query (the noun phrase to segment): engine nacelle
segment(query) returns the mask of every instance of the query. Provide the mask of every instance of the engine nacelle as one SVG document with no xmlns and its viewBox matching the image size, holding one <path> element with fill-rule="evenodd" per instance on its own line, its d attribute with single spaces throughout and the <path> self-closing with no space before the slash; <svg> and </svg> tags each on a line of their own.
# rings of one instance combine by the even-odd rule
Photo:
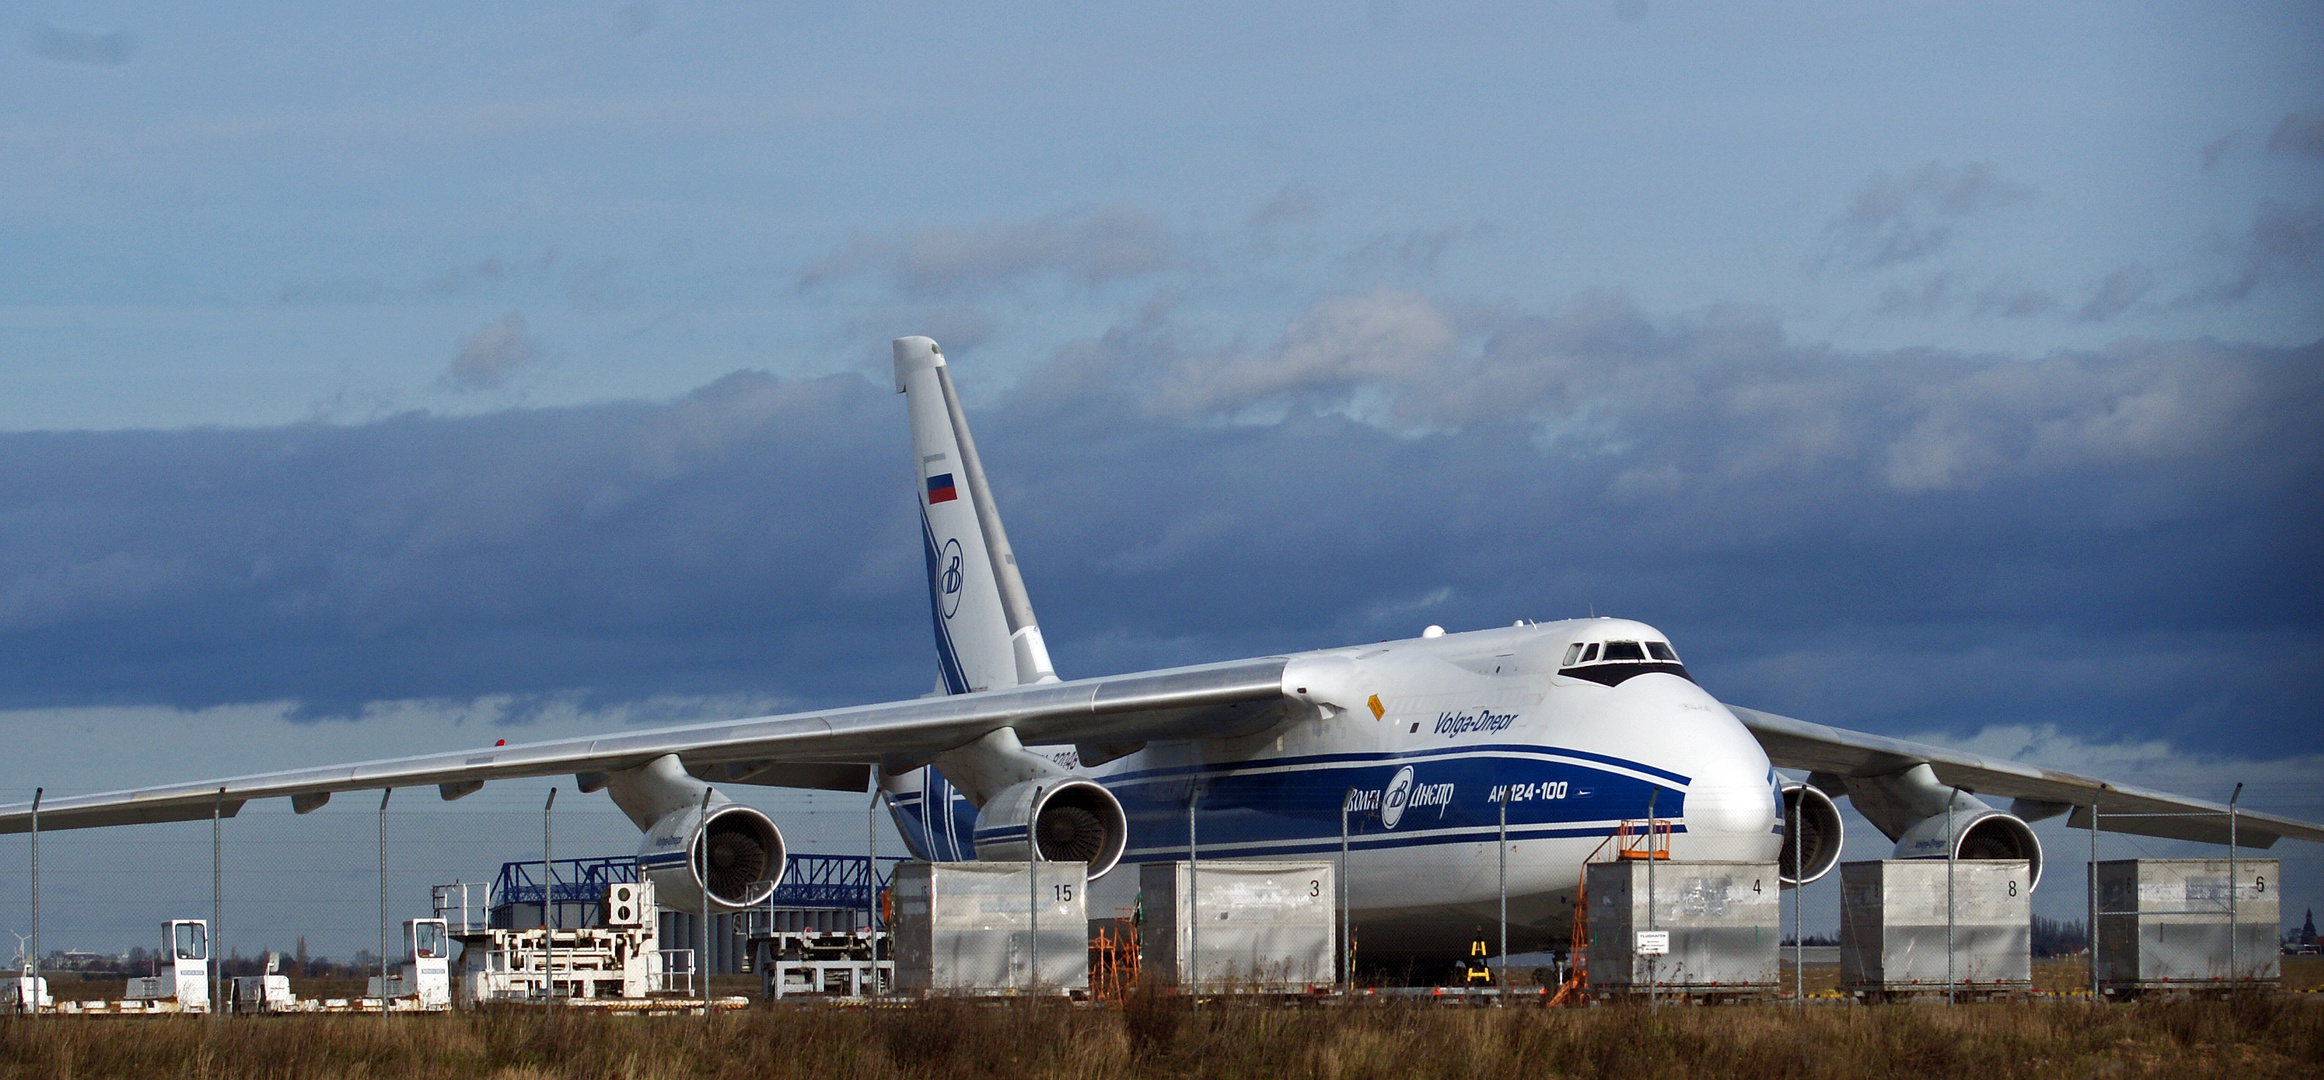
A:
<svg viewBox="0 0 2324 1080">
<path fill-rule="evenodd" d="M 1087 864 L 1089 880 L 1100 878 L 1118 863 L 1126 847 L 1126 816 L 1117 799 L 1104 787 L 1089 779 L 1048 777 L 1020 782 L 995 793 L 979 808 L 974 835 L 976 857 L 981 861 L 1020 862 L 1027 860 L 1027 823 L 1032 822 L 1042 861 L 1079 861 Z"/>
<path fill-rule="evenodd" d="M 1953 839 L 1951 857 L 1959 859 L 2024 860 L 2029 863 L 2029 891 L 2038 886 L 2043 866 L 2042 848 L 2036 835 L 2025 821 L 2006 812 L 1986 807 L 1973 807 L 1937 814 L 1914 823 L 1899 837 L 1893 856 L 1900 859 L 1947 859 L 1947 838 Z"/>
<path fill-rule="evenodd" d="M 1788 828 L 1796 819 L 1799 831 L 1796 859 L 1793 838 L 1787 833 L 1779 855 L 1779 878 L 1786 887 L 1818 880 L 1838 864 L 1844 843 L 1844 823 L 1834 801 L 1817 787 L 1801 783 L 1790 783 L 1783 787 L 1783 821 Z"/>
<path fill-rule="evenodd" d="M 706 884 L 712 913 L 724 913 L 763 905 L 778 885 L 786 864 L 786 849 L 778 829 L 768 817 L 754 808 L 724 801 L 711 806 L 706 824 L 698 804 L 673 810 L 658 819 L 644 835 L 637 861 L 640 875 L 654 884 L 658 905 L 671 910 L 700 912 Z"/>
</svg>

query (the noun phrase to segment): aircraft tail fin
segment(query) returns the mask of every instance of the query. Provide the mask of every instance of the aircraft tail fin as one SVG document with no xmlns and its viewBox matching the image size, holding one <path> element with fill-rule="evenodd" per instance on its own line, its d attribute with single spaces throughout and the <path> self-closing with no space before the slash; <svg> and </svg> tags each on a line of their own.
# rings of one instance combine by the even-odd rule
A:
<svg viewBox="0 0 2324 1080">
<path fill-rule="evenodd" d="M 914 336 L 893 341 L 896 387 L 907 399 L 917 471 L 934 632 L 945 689 L 956 694 L 1057 680 L 940 349 L 930 338 Z"/>
</svg>

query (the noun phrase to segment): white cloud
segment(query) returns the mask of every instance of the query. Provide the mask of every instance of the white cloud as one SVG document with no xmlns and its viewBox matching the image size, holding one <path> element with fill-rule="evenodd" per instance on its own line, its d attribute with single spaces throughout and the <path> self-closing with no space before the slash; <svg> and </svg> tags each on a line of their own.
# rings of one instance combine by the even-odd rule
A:
<svg viewBox="0 0 2324 1080">
<path fill-rule="evenodd" d="M 1851 354 L 1792 344 L 1771 324 L 1745 313 L 1715 310 L 1654 320 L 1617 295 L 1587 294 L 1547 313 L 1459 309 L 1419 293 L 1384 288 L 1318 301 L 1266 348 L 1179 349 L 1123 361 L 1122 374 L 1144 390 L 1146 407 L 1170 416 L 1248 417 L 1294 401 L 1408 434 L 1515 420 L 1535 425 L 1551 443 L 1585 432 L 1590 444 L 1642 446 L 1639 476 L 1678 472 L 1706 479 L 1785 470 L 1858 472 L 1905 493 L 1970 488 L 2004 476 L 2042 475 L 2095 466 L 2208 458 L 2258 439 L 2295 437 L 2284 409 L 2310 416 L 2320 374 L 2289 354 L 2206 343 L 2120 343 L 2099 352 L 2060 353 L 2032 361 L 1938 353 Z M 1106 362 L 1077 352 L 1079 367 Z"/>
<path fill-rule="evenodd" d="M 1221 352 L 1185 357 L 1162 374 L 1160 406 L 1172 412 L 1193 413 L 1236 408 L 1280 394 L 1301 392 L 1340 396 L 1364 382 L 1403 387 L 1444 371 L 1459 340 L 1451 319 L 1443 309 L 1418 293 L 1383 288 L 1361 296 L 1336 298 L 1319 303 L 1289 325 L 1277 347 L 1264 353 Z"/>
<path fill-rule="evenodd" d="M 460 350 L 438 380 L 439 386 L 456 391 L 495 390 L 504 388 L 512 378 L 546 359 L 539 342 L 527 335 L 525 322 L 521 314 L 513 312 L 462 340 Z"/>
<path fill-rule="evenodd" d="M 803 270 L 796 287 L 805 290 L 864 274 L 882 275 L 897 294 L 915 297 L 972 297 L 1011 287 L 1039 275 L 1053 274 L 1085 287 L 1152 274 L 1166 267 L 1174 256 L 1175 242 L 1157 218 L 1125 205 L 1061 213 L 1023 222 L 975 228 L 945 227 L 926 229 L 906 236 L 857 239 L 841 246 Z"/>
</svg>

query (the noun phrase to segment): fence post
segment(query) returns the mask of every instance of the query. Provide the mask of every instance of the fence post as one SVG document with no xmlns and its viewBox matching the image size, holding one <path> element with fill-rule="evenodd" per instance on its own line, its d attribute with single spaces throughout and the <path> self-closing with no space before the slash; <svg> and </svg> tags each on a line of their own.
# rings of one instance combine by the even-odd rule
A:
<svg viewBox="0 0 2324 1080">
<path fill-rule="evenodd" d="M 378 962 L 380 986 L 380 1004 L 383 1030 L 388 1026 L 387 987 L 387 955 L 386 950 L 388 907 L 387 861 L 386 848 L 386 812 L 393 788 L 389 787 L 383 790 L 377 818 L 379 869 L 379 951 Z"/>
<path fill-rule="evenodd" d="M 31 909 L 32 927 L 30 969 L 36 988 L 40 985 L 40 902 L 41 898 L 39 875 L 39 808 L 45 791 L 45 787 L 36 787 L 30 813 Z M 39 991 L 35 989 L 35 1004 L 34 1015 L 38 1014 Z"/>
<path fill-rule="evenodd" d="M 1188 871 L 1189 893 L 1187 898 L 1188 920 L 1188 953 L 1181 965 L 1191 994 L 1199 991 L 1199 950 L 1200 902 L 1196 812 L 1199 790 L 1199 780 L 1190 783 L 1187 820 L 1189 839 Z"/>
<path fill-rule="evenodd" d="M 1948 829 L 1947 878 L 1947 1005 L 1955 1004 L 1957 995 L 1955 928 L 1955 881 L 1958 819 L 1955 809 L 1959 793 L 1959 787 L 1954 785 L 1947 807 Z"/>
<path fill-rule="evenodd" d="M 1510 789 L 1509 784 L 1502 784 L 1500 801 L 1498 839 L 1499 948 L 1501 963 L 1497 983 L 1496 1007 L 1506 1007 L 1508 962 L 1507 909 L 1508 892 L 1507 875 L 1508 840 L 1507 835 L 1507 811 Z"/>
<path fill-rule="evenodd" d="M 2238 781 L 2229 801 L 2228 886 L 2228 904 L 2230 939 L 2230 984 L 2241 978 L 2240 951 L 2240 928 L 2238 922 L 2237 836 L 2237 804 L 2244 784 Z"/>
<path fill-rule="evenodd" d="M 1041 789 L 1037 785 L 1033 799 L 1034 812 L 1029 813 L 1026 828 L 1029 893 L 1028 926 L 1028 967 L 1027 990 L 1029 996 L 1038 993 L 1040 971 L 1038 967 L 1040 957 L 1038 936 L 1040 903 L 1038 891 L 1037 811 L 1040 801 Z"/>
<path fill-rule="evenodd" d="M 225 788 L 221 786 L 214 797 L 213 814 L 213 910 L 209 938 L 210 967 L 211 971 L 210 1006 L 213 1019 L 221 1016 L 224 1003 L 221 941 L 222 919 L 222 805 Z"/>
<path fill-rule="evenodd" d="M 552 824 L 551 813 L 558 789 L 552 785 L 545 802 L 543 816 L 543 909 L 542 926 L 544 933 L 544 996 L 547 1008 L 553 1009 L 555 1004 L 554 979 L 554 930 L 559 919 L 555 916 L 554 877 L 552 855 Z"/>
<path fill-rule="evenodd" d="M 1805 883 L 1804 846 L 1801 825 L 1803 819 L 1805 784 L 1792 802 L 1787 828 L 1792 842 L 1794 862 L 1795 982 L 1795 1013 L 1804 1013 L 1804 891 Z"/>
<path fill-rule="evenodd" d="M 1346 876 L 1349 852 L 1349 813 L 1355 790 L 1351 785 L 1344 794 L 1340 816 L 1339 898 L 1340 904 L 1340 959 L 1341 977 L 1345 994 L 1352 996 L 1353 984 L 1351 935 L 1352 931 L 1352 887 Z"/>
<path fill-rule="evenodd" d="M 710 880 L 711 862 L 707 829 L 713 792 L 712 786 L 706 784 L 699 812 L 696 841 L 699 847 L 701 861 L 699 875 L 702 898 L 700 916 L 700 948 L 694 965 L 701 980 L 702 1012 L 707 1025 L 711 1016 L 711 999 L 709 967 L 706 962 L 710 952 L 711 934 L 711 885 Z"/>
</svg>

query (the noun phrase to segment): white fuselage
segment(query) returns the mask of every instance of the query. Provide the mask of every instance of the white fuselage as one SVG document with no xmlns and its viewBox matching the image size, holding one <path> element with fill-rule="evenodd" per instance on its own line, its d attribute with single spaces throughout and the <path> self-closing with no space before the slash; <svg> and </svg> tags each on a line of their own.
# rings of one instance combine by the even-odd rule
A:
<svg viewBox="0 0 2324 1080">
<path fill-rule="evenodd" d="M 1650 816 L 1669 822 L 1672 860 L 1774 860 L 1783 841 L 1775 776 L 1760 745 L 1729 711 L 1691 681 L 1674 660 L 1564 663 L 1579 645 L 1594 654 L 1618 642 L 1668 652 L 1667 639 L 1645 623 L 1589 618 L 1297 654 L 1285 670 L 1285 692 L 1316 707 L 1307 715 L 1253 736 L 1158 743 L 1086 771 L 1119 798 L 1130 820 L 1125 864 L 1187 858 L 1190 802 L 1200 858 L 1341 858 L 1344 814 L 1348 901 L 1367 954 L 1434 951 L 1459 945 L 1498 916 L 1501 863 L 1494 849 L 1507 790 L 1507 880 L 1513 949 L 1564 939 L 1582 863 L 1611 854 L 1610 838 L 1627 821 L 1636 829 Z M 968 857 L 973 810 L 930 776 L 950 821 L 920 833 L 913 799 L 897 807 L 899 823 L 922 858 Z"/>
</svg>

